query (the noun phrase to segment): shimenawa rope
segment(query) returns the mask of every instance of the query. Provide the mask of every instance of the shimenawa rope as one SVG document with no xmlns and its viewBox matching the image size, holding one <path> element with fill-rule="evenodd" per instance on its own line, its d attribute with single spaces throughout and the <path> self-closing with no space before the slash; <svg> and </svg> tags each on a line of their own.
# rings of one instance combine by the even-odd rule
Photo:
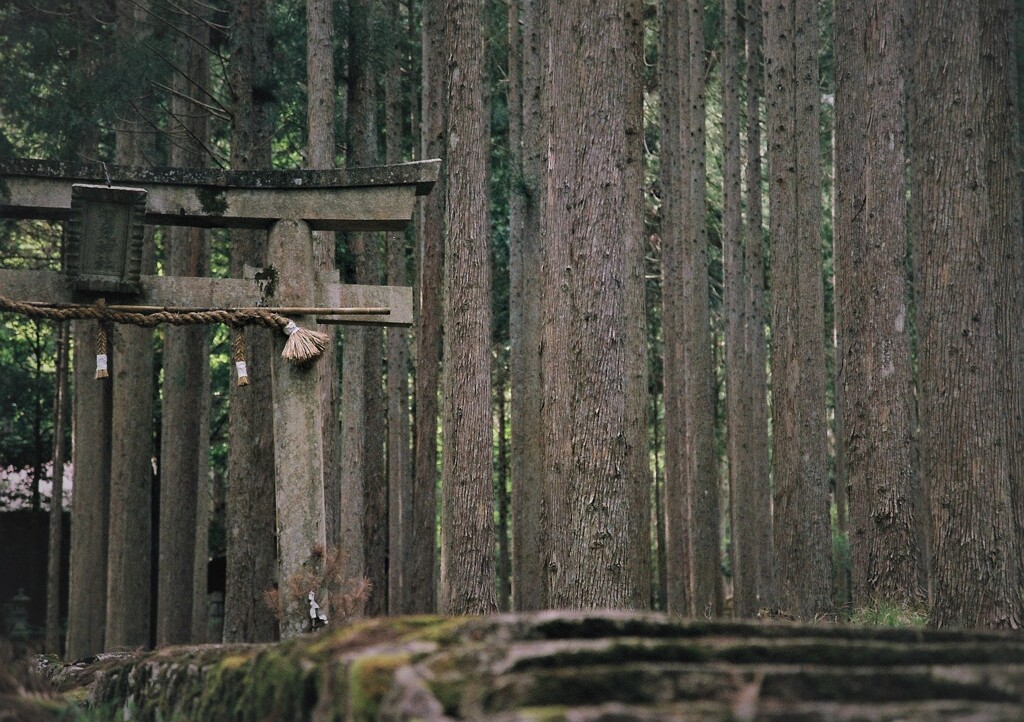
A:
<svg viewBox="0 0 1024 722">
<path fill-rule="evenodd" d="M 197 311 L 179 311 L 165 310 L 149 313 L 141 313 L 110 309 L 103 304 L 60 306 L 19 302 L 0 296 L 0 311 L 10 311 L 31 317 L 58 321 L 95 319 L 101 323 L 97 338 L 97 364 L 96 379 L 108 376 L 106 368 L 107 341 L 104 323 L 113 322 L 151 328 L 164 323 L 178 326 L 223 323 L 237 330 L 235 340 L 241 337 L 241 326 L 259 325 L 280 330 L 288 336 L 281 357 L 299 366 L 307 365 L 319 359 L 329 342 L 329 336 L 317 331 L 302 328 L 284 316 L 259 308 L 237 309 L 220 309 Z M 239 375 L 239 385 L 246 385 L 248 380 L 243 368 L 237 366 L 238 361 L 244 364 L 244 340 L 233 342 L 233 355 Z"/>
</svg>

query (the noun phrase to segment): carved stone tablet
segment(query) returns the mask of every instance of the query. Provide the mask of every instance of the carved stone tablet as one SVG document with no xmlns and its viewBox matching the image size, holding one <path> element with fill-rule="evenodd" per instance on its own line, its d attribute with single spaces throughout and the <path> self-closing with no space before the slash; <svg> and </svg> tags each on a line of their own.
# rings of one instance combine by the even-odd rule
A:
<svg viewBox="0 0 1024 722">
<path fill-rule="evenodd" d="M 105 292 L 128 295 L 138 295 L 141 291 L 140 278 L 144 236 L 144 221 L 147 193 L 144 189 L 74 184 L 72 188 L 71 217 L 68 226 L 68 241 L 65 262 L 66 273 L 75 290 Z"/>
</svg>

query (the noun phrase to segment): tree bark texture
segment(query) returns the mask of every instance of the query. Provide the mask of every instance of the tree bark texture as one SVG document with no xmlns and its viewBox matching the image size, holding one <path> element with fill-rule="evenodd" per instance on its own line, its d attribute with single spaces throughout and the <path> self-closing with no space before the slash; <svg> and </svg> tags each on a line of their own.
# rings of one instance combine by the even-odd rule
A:
<svg viewBox="0 0 1024 722">
<path fill-rule="evenodd" d="M 413 494 L 410 437 L 409 378 L 410 368 L 409 333 L 406 329 L 388 328 L 386 332 L 387 374 L 387 470 L 389 497 L 389 588 L 388 611 L 394 615 L 412 612 L 409 601 L 408 572 L 414 562 L 414 550 L 411 543 L 413 523 Z M 402 70 L 403 62 L 400 21 L 397 0 L 388 0 L 388 13 L 394 48 L 390 53 L 385 80 L 386 126 L 386 160 L 389 164 L 403 162 L 403 133 Z M 406 236 L 404 232 L 390 232 L 386 238 L 387 281 L 389 285 L 405 286 L 409 283 L 406 259 Z"/>
<path fill-rule="evenodd" d="M 224 630 L 224 642 L 251 642 L 272 641 L 278 625 L 262 596 L 277 583 L 273 431 L 272 427 L 271 358 L 273 347 L 270 330 L 252 327 L 232 331 L 245 334 L 250 385 L 242 387 L 231 386 L 229 404 L 228 487 L 226 497 L 227 555 Z M 269 168 L 272 100 L 266 0 L 243 0 L 233 5 L 229 79 L 232 96 L 232 132 L 231 165 L 234 170 Z M 245 263 L 260 268 L 266 264 L 267 231 L 232 231 L 231 276 L 241 277 Z"/>
<path fill-rule="evenodd" d="M 842 514 L 840 492 L 847 501 L 846 528 L 850 546 L 851 570 L 850 601 L 860 606 L 867 598 L 867 588 L 857 586 L 868 578 L 860 570 L 867 570 L 867 544 L 869 520 L 866 488 L 861 492 L 852 492 L 849 461 L 850 447 L 857 443 L 864 431 L 857 418 L 848 419 L 856 405 L 867 403 L 857 398 L 848 399 L 851 375 L 859 374 L 857 358 L 852 358 L 850 350 L 862 325 L 861 299 L 856 295 L 864 289 L 852 286 L 855 260 L 864 253 L 864 166 L 866 114 L 862 112 L 866 94 L 865 63 L 865 39 L 866 3 L 862 0 L 839 0 L 836 5 L 835 24 L 835 121 L 833 151 L 834 176 L 833 211 L 833 232 L 836 356 L 835 406 L 837 518 Z M 844 601 L 841 590 L 836 593 Z"/>
<path fill-rule="evenodd" d="M 543 451 L 545 441 L 542 424 L 537 423 L 542 409 L 541 328 L 540 321 L 541 293 L 537 280 L 541 271 L 542 225 L 546 139 L 544 122 L 547 116 L 546 77 L 548 0 L 513 0 L 509 5 L 509 100 L 510 138 L 514 167 L 509 196 L 510 252 L 510 335 L 509 368 L 511 391 L 511 475 L 513 608 L 524 612 L 547 607 L 546 566 L 544 555 L 546 532 Z"/>
<path fill-rule="evenodd" d="M 161 469 L 156 636 L 157 646 L 206 641 L 206 598 L 208 550 L 208 509 L 211 501 L 208 487 L 210 379 L 209 360 L 209 328 L 204 326 L 167 327 L 164 332 L 164 374 L 161 436 Z M 180 20 L 183 35 L 178 39 L 177 65 L 184 70 L 171 79 L 176 93 L 171 100 L 171 166 L 197 168 L 205 166 L 204 149 L 209 137 L 208 113 L 190 99 L 203 100 L 200 96 L 209 83 L 208 27 L 203 20 L 200 5 L 193 5 Z M 209 236 L 201 229 L 175 227 L 167 229 L 166 270 L 170 276 L 206 276 L 209 272 Z"/>
<path fill-rule="evenodd" d="M 775 554 L 787 562 L 777 568 L 778 604 L 785 610 L 807 620 L 832 609 L 832 569 L 825 408 L 824 317 L 820 225 L 821 207 L 817 53 L 818 22 L 816 2 L 800 0 L 790 3 L 768 0 L 763 6 L 768 143 L 772 282 L 772 376 Z"/>
<path fill-rule="evenodd" d="M 343 530 L 362 534 L 362 573 L 357 575 L 354 565 L 352 576 L 365 576 L 372 586 L 365 612 L 369 615 L 386 614 L 388 594 L 388 490 L 384 456 L 385 435 L 382 391 L 383 337 L 379 328 L 348 327 L 343 352 L 342 387 L 343 427 L 342 466 L 343 500 L 362 495 L 362 516 L 354 517 L 358 504 L 342 508 Z M 376 73 L 379 69 L 371 36 L 375 3 L 370 0 L 349 0 L 349 21 L 348 120 L 348 167 L 374 166 L 380 161 L 376 115 Z M 346 237 L 355 260 L 356 282 L 363 284 L 378 285 L 383 277 L 379 234 L 359 233 Z"/>
<path fill-rule="evenodd" d="M 1016 54 L 1020 55 L 1015 34 L 1021 5 L 1007 0 L 980 5 L 982 36 L 981 56 L 985 114 L 984 125 L 988 130 L 987 153 L 991 234 L 994 244 L 993 258 L 999 259 L 996 269 L 997 336 L 1004 344 L 999 356 L 1005 365 L 1003 388 L 1006 395 L 1011 481 L 1017 540 L 1024 534 L 1024 401 L 1024 319 L 1020 312 L 1024 294 L 1024 251 L 1021 247 L 1024 230 L 1020 168 L 1021 157 L 1019 80 Z M 1018 554 L 1018 580 L 1024 579 L 1024 540 Z"/>
<path fill-rule="evenodd" d="M 441 293 L 443 266 L 446 182 L 445 157 L 445 29 L 444 4 L 442 0 L 425 0 L 423 4 L 422 57 L 422 108 L 421 139 L 423 159 L 440 158 L 443 164 L 440 176 L 432 191 L 422 202 L 418 232 L 418 316 L 416 320 L 416 348 L 414 459 L 414 490 L 412 544 L 418 552 L 409 573 L 410 603 L 414 612 L 432 612 L 436 607 L 435 582 L 436 542 L 437 444 L 438 391 L 440 380 L 442 317 Z"/>
<path fill-rule="evenodd" d="M 53 452 L 51 477 L 52 481 L 48 536 L 46 603 L 46 650 L 59 656 L 62 651 L 60 601 L 64 580 L 63 557 L 64 518 L 63 513 L 63 485 L 66 454 L 65 433 L 67 418 L 67 404 L 69 352 L 70 347 L 69 326 L 66 322 L 60 322 L 57 329 L 55 370 L 56 384 L 53 408 Z"/>
<path fill-rule="evenodd" d="M 448 58 L 446 131 L 448 150 L 444 284 L 444 363 L 442 371 L 443 412 L 440 611 L 447 614 L 482 614 L 497 611 L 495 578 L 490 369 L 491 315 L 490 308 L 489 199 L 488 188 L 490 117 L 485 98 L 485 58 L 482 28 L 483 0 L 446 0 L 445 7 Z"/>
<path fill-rule="evenodd" d="M 547 556 L 551 607 L 645 607 L 649 606 L 650 564 L 648 500 L 649 482 L 645 419 L 646 367 L 641 208 L 642 131 L 640 66 L 641 4 L 633 0 L 620 4 L 573 0 L 551 15 L 550 94 L 559 101 L 551 106 L 549 144 L 543 315 L 543 351 L 545 464 L 550 530 Z"/>
<path fill-rule="evenodd" d="M 906 275 L 906 219 L 904 139 L 905 110 L 901 44 L 902 22 L 899 3 L 853 2 L 843 9 L 845 22 L 837 27 L 837 51 L 840 70 L 837 92 L 837 220 L 835 241 L 836 291 L 842 351 L 838 383 L 842 385 L 842 437 L 849 488 L 853 604 L 861 607 L 873 603 L 916 604 L 923 587 L 920 483 L 917 466 L 916 417 L 908 322 L 909 297 Z M 851 66 L 841 70 L 847 58 Z"/>
<path fill-rule="evenodd" d="M 984 78 L 982 55 L 986 48 L 978 5 L 953 1 L 938 8 L 915 2 L 917 33 L 914 40 L 915 151 L 913 191 L 920 194 L 922 227 L 915 241 L 915 297 L 918 309 L 921 452 L 922 473 L 930 485 L 933 596 L 929 623 L 938 626 L 1019 627 L 1022 612 L 1019 567 L 1020 540 L 1013 516 L 1014 429 L 1011 422 L 1012 404 L 1004 384 L 1006 380 L 1006 341 L 1000 338 L 1000 277 L 1007 263 L 990 203 L 1000 192 L 989 163 L 994 148 L 1011 154 L 1014 143 L 988 124 L 984 104 L 991 85 Z"/>
<path fill-rule="evenodd" d="M 767 386 L 767 351 L 765 327 L 765 265 L 762 209 L 761 102 L 763 94 L 762 29 L 760 0 L 747 0 L 745 9 L 746 19 L 746 53 L 747 127 L 745 168 L 746 178 L 746 213 L 744 263 L 747 274 L 746 300 L 748 320 L 746 346 L 749 366 L 751 434 L 750 441 L 750 456 L 755 475 L 749 519 L 755 544 L 754 560 L 759 608 L 774 608 L 776 596 L 773 523 L 769 452 Z"/>
<path fill-rule="evenodd" d="M 719 616 L 722 611 L 722 597 L 718 461 L 715 433 L 716 399 L 710 320 L 707 234 L 706 227 L 706 197 L 704 0 L 689 0 L 690 34 L 687 73 L 690 84 L 688 122 L 689 157 L 688 178 L 691 222 L 683 244 L 684 260 L 683 333 L 685 337 L 684 365 L 688 379 L 684 413 L 687 417 L 686 452 L 692 491 L 691 526 L 693 541 L 694 612 L 703 616 Z"/>
<path fill-rule="evenodd" d="M 742 210 L 740 107 L 742 80 L 740 64 L 741 42 L 739 16 L 735 0 L 725 0 L 722 59 L 723 99 L 723 244 L 728 446 L 733 590 L 733 608 L 736 616 L 751 617 L 763 606 L 758 559 L 761 528 L 770 509 L 758 509 L 763 500 L 758 492 L 768 486 L 768 456 L 756 453 L 767 448 L 758 437 L 765 435 L 764 417 L 756 417 L 754 393 L 764 394 L 762 369 L 760 385 L 751 362 L 751 325 L 763 325 L 763 316 L 755 314 L 748 301 L 752 258 L 751 242 L 760 245 L 760 235 L 744 233 Z M 757 114 L 757 95 L 748 88 L 748 97 L 753 99 L 748 112 Z M 760 183 L 759 175 L 747 183 Z"/>
<path fill-rule="evenodd" d="M 496 451 L 494 481 L 494 497 L 495 511 L 497 602 L 498 610 L 502 612 L 511 611 L 511 561 L 510 538 L 509 447 L 508 430 L 509 422 L 507 391 L 509 387 L 508 376 L 508 366 L 499 359 L 496 365 L 493 395 L 496 441 Z"/>
<path fill-rule="evenodd" d="M 721 612 L 718 491 L 714 429 L 715 410 L 708 302 L 707 241 L 705 226 L 704 64 L 703 3 L 694 1 L 666 12 L 665 49 L 670 55 L 661 80 L 662 91 L 675 106 L 662 112 L 678 114 L 678 122 L 669 117 L 664 143 L 677 145 L 663 184 L 663 197 L 679 195 L 663 212 L 663 217 L 674 215 L 663 238 L 663 287 L 665 355 L 665 459 L 668 601 L 669 610 L 692 615 L 715 615 Z M 681 85 L 673 90 L 667 87 L 674 83 Z M 676 71 L 667 71 L 674 62 Z"/>
<path fill-rule="evenodd" d="M 685 181 L 687 146 L 684 140 L 684 122 L 689 90 L 684 54 L 688 54 L 689 14 L 685 5 L 671 0 L 663 0 L 659 6 L 660 154 L 662 201 L 662 290 L 664 341 L 664 449 L 665 581 L 666 610 L 691 616 L 693 611 L 691 518 L 690 514 L 692 490 L 688 486 L 689 477 L 685 473 L 685 453 L 686 419 L 683 405 L 686 394 L 686 375 L 682 372 L 684 360 L 683 338 L 679 330 L 682 324 L 681 288 L 683 275 L 679 250 L 690 219 Z"/>
<path fill-rule="evenodd" d="M 112 355 L 116 357 L 112 367 L 111 473 L 107 581 L 107 602 L 104 645 L 106 649 L 149 647 L 151 640 L 151 588 L 153 527 L 151 514 L 153 473 L 153 330 L 127 325 L 118 325 L 112 335 Z M 116 141 L 116 162 L 123 165 L 144 166 L 153 164 L 153 139 L 145 115 L 153 102 L 151 98 L 136 98 L 134 112 L 118 126 Z M 117 36 L 124 42 L 151 34 L 148 2 L 135 3 L 122 0 L 117 3 Z M 155 265 L 152 229 L 147 229 L 142 262 L 143 273 L 154 273 Z"/>
<path fill-rule="evenodd" d="M 306 4 L 307 48 L 307 166 L 312 169 L 335 169 L 335 120 L 334 19 L 333 4 L 328 0 L 310 0 Z M 339 411 L 339 375 L 336 348 L 337 326 L 319 325 L 317 330 L 330 336 L 331 340 L 318 363 L 320 370 L 320 401 L 323 424 L 323 464 L 327 545 L 336 547 L 340 544 L 341 462 Z M 336 236 L 334 232 L 317 231 L 313 233 L 314 247 L 314 260 L 319 274 L 332 274 L 335 270 Z"/>
</svg>

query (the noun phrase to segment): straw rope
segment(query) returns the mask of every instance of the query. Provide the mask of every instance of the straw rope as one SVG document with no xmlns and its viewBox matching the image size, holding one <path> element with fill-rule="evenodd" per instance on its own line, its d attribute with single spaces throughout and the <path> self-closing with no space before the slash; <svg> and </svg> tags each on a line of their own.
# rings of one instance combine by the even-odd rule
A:
<svg viewBox="0 0 1024 722">
<path fill-rule="evenodd" d="M 96 320 L 102 322 L 112 322 L 151 328 L 165 323 L 177 326 L 221 323 L 234 327 L 260 325 L 281 331 L 289 337 L 281 356 L 298 365 L 310 364 L 321 356 L 329 341 L 329 337 L 325 334 L 297 326 L 285 316 L 259 308 L 235 309 L 216 309 L 197 311 L 162 310 L 150 313 L 133 312 L 111 309 L 101 302 L 89 305 L 54 305 L 20 302 L 0 296 L 0 311 L 8 311 L 32 317 L 57 321 L 74 320 Z"/>
<path fill-rule="evenodd" d="M 235 364 L 237 379 L 237 386 L 244 386 L 249 385 L 246 358 L 247 354 L 244 327 L 233 327 L 231 344 L 232 352 L 232 358 Z"/>
</svg>

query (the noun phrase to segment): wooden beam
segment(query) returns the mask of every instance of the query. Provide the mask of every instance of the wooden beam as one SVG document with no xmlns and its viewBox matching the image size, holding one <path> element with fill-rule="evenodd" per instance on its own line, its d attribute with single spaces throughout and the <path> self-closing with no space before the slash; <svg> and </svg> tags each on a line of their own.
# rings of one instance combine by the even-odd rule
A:
<svg viewBox="0 0 1024 722">
<path fill-rule="evenodd" d="M 392 311 L 387 315 L 341 315 L 333 317 L 332 322 L 349 325 L 390 326 L 411 326 L 413 321 L 413 308 L 412 287 L 404 287 L 363 285 L 352 285 L 332 283 L 324 287 L 325 298 L 320 300 L 325 306 L 340 307 L 388 307 Z"/>
<path fill-rule="evenodd" d="M 429 192 L 437 178 L 441 161 L 433 160 L 387 166 L 339 170 L 247 171 L 224 171 L 201 169 L 148 169 L 90 163 L 66 163 L 50 161 L 17 159 L 0 161 L 0 217 L 62 221 L 69 217 L 72 183 L 140 187 L 148 192 L 146 222 L 151 224 L 208 227 L 269 228 L 280 218 L 293 218 L 305 220 L 312 230 L 402 230 L 411 219 L 416 197 Z"/>
<path fill-rule="evenodd" d="M 189 306 L 222 308 L 249 307 L 261 304 L 262 296 L 259 285 L 255 280 L 230 278 L 205 278 L 158 276 L 141 276 L 142 294 L 127 302 L 153 306 Z M 412 289 L 407 287 L 346 285 L 338 283 L 335 276 L 324 285 L 324 298 L 318 300 L 318 305 L 330 307 L 386 307 L 392 310 L 388 315 L 345 315 L 333 317 L 339 322 L 369 325 L 408 326 L 412 324 Z M 0 269 L 0 295 L 18 302 L 34 302 L 63 303 L 90 302 L 98 296 L 85 296 L 72 292 L 63 275 L 53 271 L 31 271 Z M 110 303 L 123 303 L 124 299 L 111 295 L 106 298 Z"/>
</svg>

